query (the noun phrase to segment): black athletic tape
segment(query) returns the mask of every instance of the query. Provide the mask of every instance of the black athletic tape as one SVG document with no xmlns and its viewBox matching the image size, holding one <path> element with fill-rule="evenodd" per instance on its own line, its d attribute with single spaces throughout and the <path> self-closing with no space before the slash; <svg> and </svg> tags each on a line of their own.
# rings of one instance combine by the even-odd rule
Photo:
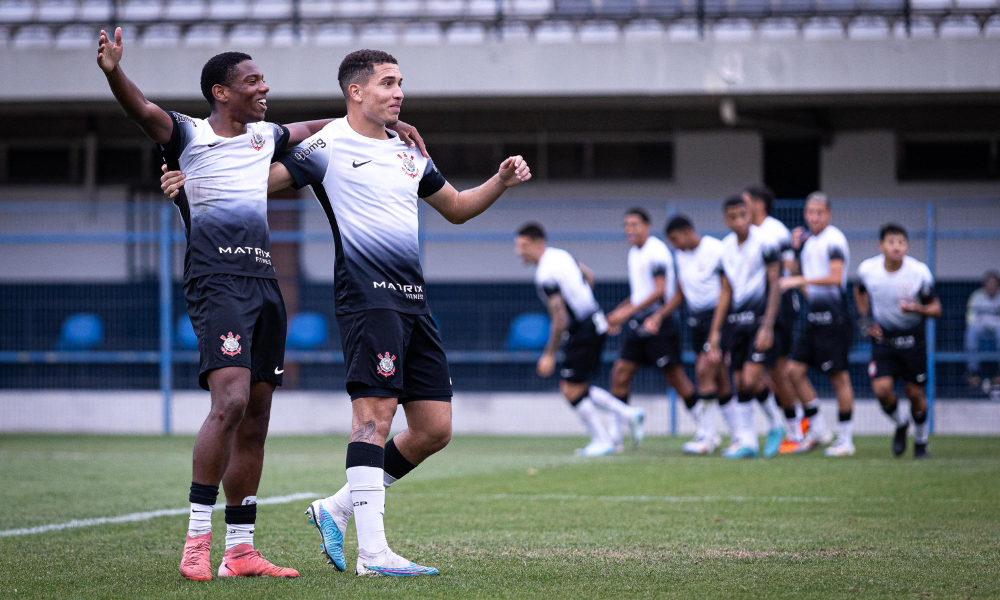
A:
<svg viewBox="0 0 1000 600">
<path fill-rule="evenodd" d="M 784 414 L 787 419 L 794 419 L 796 415 L 796 411 L 794 407 L 792 408 L 787 408 L 783 409 Z"/>
<path fill-rule="evenodd" d="M 359 467 L 357 466 L 372 467 L 382 469 L 384 468 L 385 451 L 382 447 L 372 444 L 364 442 L 349 442 L 346 458 L 346 468 Z"/>
<path fill-rule="evenodd" d="M 384 463 L 384 472 L 397 480 L 401 478 L 413 470 L 416 466 L 408 461 L 398 450 L 393 438 L 388 441 L 385 448 Z"/>
<path fill-rule="evenodd" d="M 697 394 L 693 394 L 688 397 L 683 399 L 685 405 L 689 410 L 693 410 L 698 401 L 701 397 Z"/>
<path fill-rule="evenodd" d="M 838 420 L 841 422 L 850 421 L 852 418 L 852 411 L 847 411 L 849 412 L 839 412 L 838 416 Z"/>
<path fill-rule="evenodd" d="M 194 503 L 212 506 L 217 502 L 219 491 L 219 485 L 209 485 L 192 482 L 189 494 L 189 502 Z"/>
<path fill-rule="evenodd" d="M 765 386 L 761 392 L 756 395 L 756 399 L 762 404 L 766 402 L 771 392 L 769 388 Z"/>
<path fill-rule="evenodd" d="M 741 403 L 746 403 L 752 401 L 754 398 L 754 394 L 751 392 L 740 392 L 737 394 L 738 402 Z"/>
<path fill-rule="evenodd" d="M 894 402 L 892 405 L 887 407 L 883 405 L 882 408 L 886 415 L 892 416 L 894 412 L 895 413 L 898 408 L 898 402 Z"/>
<path fill-rule="evenodd" d="M 256 519 L 257 511 L 257 504 L 250 505 L 230 506 L 225 506 L 225 524 L 254 524 Z"/>
<path fill-rule="evenodd" d="M 804 418 L 810 418 L 818 414 L 819 407 L 814 405 L 815 406 L 808 406 L 804 407 Z"/>
<path fill-rule="evenodd" d="M 927 411 L 920 412 L 912 412 L 912 418 L 914 423 L 920 425 L 926 422 L 928 415 Z"/>
<path fill-rule="evenodd" d="M 621 401 L 626 404 L 630 404 L 630 399 L 629 394 L 626 394 L 622 396 L 614 396 Z"/>
<path fill-rule="evenodd" d="M 721 396 L 721 394 L 718 398 L 718 403 L 720 407 L 725 405 L 729 403 L 732 399 L 733 398 L 732 394 L 727 394 L 729 395 Z"/>
<path fill-rule="evenodd" d="M 572 407 L 577 407 L 584 399 L 589 397 L 589 393 L 585 393 L 585 394 L 578 398 L 574 400 L 570 400 L 569 402 Z"/>
</svg>

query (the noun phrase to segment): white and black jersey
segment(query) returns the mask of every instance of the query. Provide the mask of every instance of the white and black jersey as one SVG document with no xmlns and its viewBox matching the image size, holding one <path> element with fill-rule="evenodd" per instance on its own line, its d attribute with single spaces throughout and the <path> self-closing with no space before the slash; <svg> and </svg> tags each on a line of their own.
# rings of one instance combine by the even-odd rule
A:
<svg viewBox="0 0 1000 600">
<path fill-rule="evenodd" d="M 771 216 L 767 216 L 759 226 L 751 226 L 757 227 L 762 234 L 766 244 L 773 246 L 778 255 L 779 259 L 785 261 L 790 261 L 794 259 L 794 251 L 792 245 L 792 238 L 790 230 L 779 220 Z M 785 268 L 782 276 L 786 276 L 790 274 Z"/>
<path fill-rule="evenodd" d="M 713 311 L 718 302 L 720 287 L 721 262 L 723 253 L 723 242 L 711 236 L 702 236 L 698 246 L 692 250 L 680 251 L 675 252 L 677 264 L 677 274 L 688 310 L 692 314 Z"/>
<path fill-rule="evenodd" d="M 656 311 L 662 304 L 672 298 L 676 290 L 676 285 L 672 258 L 666 244 L 657 238 L 650 235 L 641 247 L 631 247 L 628 254 L 628 267 L 630 291 L 630 301 L 633 306 L 641 304 L 655 291 L 655 278 L 659 276 L 665 277 L 665 289 L 663 299 L 655 302 L 636 315 L 635 318 L 642 319 Z"/>
<path fill-rule="evenodd" d="M 428 314 L 425 285 L 419 260 L 418 229 L 418 199 L 432 195 L 444 187 L 446 182 L 431 160 L 410 149 L 391 131 L 389 139 L 381 140 L 363 136 L 353 130 L 346 119 L 337 119 L 285 155 L 281 160 L 293 177 L 295 188 L 311 185 L 331 224 L 335 245 L 335 278 L 336 312 L 342 314 L 371 309 L 389 309 L 408 314 Z"/>
<path fill-rule="evenodd" d="M 729 312 L 728 321 L 731 325 L 756 327 L 766 310 L 769 287 L 767 275 L 767 265 L 778 261 L 778 255 L 774 246 L 767 243 L 759 229 L 751 227 L 748 236 L 741 245 L 735 232 L 729 234 L 722 240 L 723 250 L 721 265 L 732 290 L 732 300 Z"/>
<path fill-rule="evenodd" d="M 900 303 L 916 301 L 922 304 L 930 303 L 936 296 L 933 277 L 928 267 L 923 263 L 909 256 L 904 256 L 901 267 L 893 272 L 886 271 L 884 256 L 880 254 L 862 262 L 858 269 L 859 287 L 867 293 L 870 299 L 874 321 L 879 325 L 886 337 L 916 334 L 923 336 L 924 317 L 920 314 L 903 312 L 900 308 Z"/>
<path fill-rule="evenodd" d="M 169 112 L 174 127 L 170 140 L 161 150 L 170 169 L 183 171 L 186 176 L 185 183 L 175 200 L 184 223 L 187 239 L 184 275 L 186 280 L 209 274 L 225 274 L 269 278 L 275 278 L 270 253 L 267 213 L 267 182 L 270 164 L 275 154 L 284 151 L 289 139 L 289 131 L 281 125 L 265 122 L 248 123 L 244 134 L 230 138 L 217 135 L 207 120 L 193 118 L 174 112 Z"/>
<path fill-rule="evenodd" d="M 818 234 L 809 236 L 804 242 L 800 256 L 802 274 L 805 279 L 812 280 L 823 278 L 830 274 L 830 264 L 834 259 L 843 261 L 842 278 L 840 284 L 823 286 L 806 285 L 806 294 L 809 304 L 810 322 L 818 324 L 832 324 L 846 317 L 847 310 L 846 291 L 847 278 L 850 261 L 849 247 L 845 235 L 833 225 L 829 225 Z"/>
<path fill-rule="evenodd" d="M 539 260 L 536 270 L 534 280 L 539 297 L 543 303 L 547 303 L 547 299 L 554 294 L 560 294 L 566 306 L 571 321 L 568 330 L 573 331 L 580 324 L 590 319 L 601 310 L 594 296 L 591 288 L 585 279 L 578 263 L 570 253 L 559 248 L 547 247 Z"/>
</svg>

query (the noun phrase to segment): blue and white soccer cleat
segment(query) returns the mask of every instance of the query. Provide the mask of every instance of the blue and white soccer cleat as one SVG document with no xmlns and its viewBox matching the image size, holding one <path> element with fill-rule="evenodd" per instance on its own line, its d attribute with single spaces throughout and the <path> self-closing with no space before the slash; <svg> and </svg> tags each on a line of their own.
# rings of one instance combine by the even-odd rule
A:
<svg viewBox="0 0 1000 600">
<path fill-rule="evenodd" d="M 376 556 L 364 556 L 360 550 L 356 568 L 356 576 L 376 577 L 380 576 L 397 577 L 434 576 L 440 574 L 436 568 L 419 565 L 394 553 L 394 552 L 387 548 Z"/>
<path fill-rule="evenodd" d="M 723 457 L 729 459 L 733 459 L 756 458 L 758 454 L 758 449 L 748 446 L 733 444 L 723 452 Z"/>
<path fill-rule="evenodd" d="M 779 425 L 768 431 L 763 453 L 764 458 L 769 458 L 775 456 L 779 451 L 784 434 L 784 428 Z"/>
<path fill-rule="evenodd" d="M 333 564 L 338 571 L 346 571 L 346 559 L 343 551 L 344 539 L 344 533 L 337 525 L 334 519 L 324 507 L 321 500 L 317 500 L 310 504 L 305 514 L 308 515 L 310 523 L 314 525 L 320 533 L 322 541 L 321 552 L 328 558 L 328 563 Z"/>
<path fill-rule="evenodd" d="M 601 442 L 593 441 L 586 446 L 587 447 L 576 449 L 576 456 L 585 457 L 595 457 L 613 454 L 615 450 L 614 444 L 607 442 Z"/>
<path fill-rule="evenodd" d="M 636 413 L 634 417 L 629 420 L 629 427 L 632 440 L 632 446 L 633 450 L 637 450 L 644 437 L 644 426 L 645 412 L 643 408 L 636 408 Z"/>
</svg>

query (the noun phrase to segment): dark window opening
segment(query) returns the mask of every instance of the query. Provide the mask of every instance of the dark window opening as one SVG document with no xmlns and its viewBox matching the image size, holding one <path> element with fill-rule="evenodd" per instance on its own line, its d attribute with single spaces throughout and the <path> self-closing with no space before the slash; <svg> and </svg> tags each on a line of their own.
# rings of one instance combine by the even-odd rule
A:
<svg viewBox="0 0 1000 600">
<path fill-rule="evenodd" d="M 49 183 L 56 184 L 73 182 L 75 178 L 74 167 L 74 161 L 76 149 L 70 146 L 56 146 L 52 147 L 11 147 L 7 153 L 8 160 L 7 169 L 9 183 L 21 184 L 28 183 Z"/>
<path fill-rule="evenodd" d="M 598 179 L 661 179 L 668 180 L 673 178 L 673 146 L 668 142 L 647 143 L 595 143 L 593 147 L 594 177 Z"/>
<path fill-rule="evenodd" d="M 998 161 L 996 141 L 987 140 L 925 141 L 907 140 L 900 144 L 897 165 L 897 179 L 904 181 L 949 181 L 990 180 L 1000 178 L 1000 161 Z"/>
</svg>

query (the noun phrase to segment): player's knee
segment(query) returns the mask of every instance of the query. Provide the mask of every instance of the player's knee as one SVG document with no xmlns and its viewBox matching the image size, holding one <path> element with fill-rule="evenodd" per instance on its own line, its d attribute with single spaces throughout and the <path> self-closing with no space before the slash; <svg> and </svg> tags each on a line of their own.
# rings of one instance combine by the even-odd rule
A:
<svg viewBox="0 0 1000 600">
<path fill-rule="evenodd" d="M 420 444 L 428 455 L 439 451 L 445 448 L 451 440 L 452 434 L 451 423 L 441 423 L 420 431 L 418 437 Z"/>
<path fill-rule="evenodd" d="M 893 386 L 891 382 L 887 384 L 883 382 L 872 382 L 872 388 L 873 392 L 878 399 L 883 404 L 887 403 L 891 404 L 894 398 Z"/>
</svg>

